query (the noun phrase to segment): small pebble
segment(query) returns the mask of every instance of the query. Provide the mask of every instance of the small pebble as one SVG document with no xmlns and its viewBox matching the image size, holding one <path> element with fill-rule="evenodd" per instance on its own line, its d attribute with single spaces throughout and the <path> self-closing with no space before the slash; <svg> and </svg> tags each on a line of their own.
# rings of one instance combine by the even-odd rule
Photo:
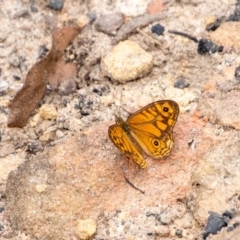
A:
<svg viewBox="0 0 240 240">
<path fill-rule="evenodd" d="M 36 127 L 36 132 L 40 132 L 40 133 L 45 131 L 47 130 L 51 131 L 55 131 L 57 128 L 56 124 L 52 121 L 39 119 L 41 120 L 37 126 Z M 56 129 L 51 129 L 53 127 Z"/>
<path fill-rule="evenodd" d="M 147 10 L 146 10 L 148 14 L 154 14 L 162 12 L 167 4 L 165 3 L 168 3 L 162 0 L 152 0 L 150 1 L 149 2 L 149 3 L 147 7 Z"/>
<path fill-rule="evenodd" d="M 58 129 L 56 132 L 56 135 L 57 139 L 63 138 L 65 135 L 63 131 L 62 133 L 62 131 Z"/>
<path fill-rule="evenodd" d="M 96 20 L 95 25 L 96 30 L 103 32 L 110 35 L 115 35 L 117 30 L 118 29 L 119 29 L 121 25 L 122 25 L 124 21 L 124 17 L 123 14 L 119 13 L 112 13 L 114 14 L 109 14 L 103 15 Z"/>
<path fill-rule="evenodd" d="M 0 102 L 0 106 L 1 108 L 5 108 L 5 109 L 9 107 L 10 103 L 10 100 L 8 99 L 2 99 Z"/>
<path fill-rule="evenodd" d="M 6 93 L 9 87 L 9 86 L 8 82 L 4 81 L 5 80 L 0 80 L 0 95 L 2 95 Z"/>
<path fill-rule="evenodd" d="M 229 16 L 228 21 L 234 21 L 239 22 L 240 20 L 240 12 L 239 1 L 236 2 L 236 6 L 234 12 L 234 13 Z"/>
<path fill-rule="evenodd" d="M 38 12 L 38 8 L 32 5 L 30 7 L 31 12 L 36 13 Z"/>
<path fill-rule="evenodd" d="M 4 225 L 1 221 L 0 223 L 0 231 L 3 231 L 4 229 Z"/>
<path fill-rule="evenodd" d="M 100 82 L 104 80 L 104 76 L 102 74 L 101 67 L 100 69 L 100 64 L 96 64 L 98 65 L 93 66 L 90 72 L 88 77 L 90 78 L 88 79 L 95 80 L 96 80 Z"/>
<path fill-rule="evenodd" d="M 99 95 L 99 96 L 108 95 L 106 94 L 110 93 L 110 89 L 109 85 L 95 85 L 92 91 L 93 92 Z"/>
<path fill-rule="evenodd" d="M 60 11 L 63 7 L 64 1 L 62 0 L 50 0 L 47 6 L 48 7 L 55 10 Z"/>
<path fill-rule="evenodd" d="M 2 213 L 5 209 L 2 207 L 0 207 L 0 213 Z"/>
<path fill-rule="evenodd" d="M 47 187 L 47 185 L 45 184 L 38 184 L 36 185 L 35 186 L 35 190 L 39 193 L 41 193 L 45 191 Z"/>
<path fill-rule="evenodd" d="M 77 20 L 77 24 L 79 28 L 82 28 L 87 25 L 90 21 L 89 17 L 85 15 L 80 15 L 82 16 L 79 16 Z"/>
<path fill-rule="evenodd" d="M 176 233 L 175 235 L 176 231 L 176 229 L 174 228 L 170 230 L 170 236 L 172 237 L 176 237 Z"/>
<path fill-rule="evenodd" d="M 19 58 L 16 54 L 17 53 L 14 53 L 10 54 L 8 58 L 8 62 L 11 66 L 15 67 L 19 67 L 20 63 L 20 59 Z"/>
<path fill-rule="evenodd" d="M 70 80 L 63 81 L 58 88 L 58 92 L 62 95 L 69 95 L 75 92 L 77 88 L 77 85 L 75 81 L 73 80 L 75 79 L 68 79 Z"/>
<path fill-rule="evenodd" d="M 52 104 L 45 104 L 43 105 L 42 105 L 39 111 L 39 113 L 42 119 L 49 120 L 55 120 L 57 117 L 57 111 L 54 105 Z"/>
<path fill-rule="evenodd" d="M 46 56 L 49 51 L 49 49 L 45 46 L 47 45 L 40 45 L 38 54 L 38 58 L 40 58 L 40 59 Z"/>
<path fill-rule="evenodd" d="M 40 141 L 35 141 L 30 143 L 29 143 L 27 147 L 27 151 L 30 153 L 35 153 L 43 149 L 43 148 Z"/>
<path fill-rule="evenodd" d="M 227 229 L 227 232 L 232 231 L 236 228 L 240 227 L 240 222 L 238 222 L 234 223 L 231 227 L 230 225 Z"/>
<path fill-rule="evenodd" d="M 193 239 L 193 238 L 192 234 L 188 234 L 190 233 L 184 229 L 182 231 L 182 237 L 189 240 L 192 239 Z"/>
<path fill-rule="evenodd" d="M 118 0 L 114 3 L 116 4 L 115 8 L 120 12 L 124 14 L 125 16 L 134 17 L 140 16 L 145 14 L 146 13 L 146 9 L 149 1 L 143 0 L 137 0 L 139 1 L 133 0 L 128 0 L 127 2 L 120 0 L 120 1 Z"/>
<path fill-rule="evenodd" d="M 209 212 L 210 216 L 208 218 L 207 224 L 204 229 L 203 236 L 204 240 L 207 238 L 210 233 L 215 234 L 219 231 L 222 230 L 220 229 L 227 226 L 227 224 L 224 220 L 223 216 L 213 212 Z"/>
<path fill-rule="evenodd" d="M 212 24 L 216 21 L 216 17 L 213 15 L 207 15 L 204 19 L 204 25 L 208 26 L 208 25 Z M 207 31 L 207 26 L 206 29 Z"/>
<path fill-rule="evenodd" d="M 163 26 L 158 23 L 159 24 L 157 24 L 153 26 L 152 27 L 151 29 L 152 33 L 156 33 L 158 35 L 163 35 L 163 33 L 165 29 Z"/>
<path fill-rule="evenodd" d="M 31 127 L 36 127 L 38 123 L 42 120 L 40 114 L 39 113 L 35 114 L 32 118 L 31 117 L 29 122 Z"/>
<path fill-rule="evenodd" d="M 210 40 L 206 39 L 200 39 L 198 45 L 198 50 L 197 50 L 199 54 L 204 55 L 210 54 L 218 52 L 222 52 L 223 48 L 222 46 L 219 46 Z"/>
<path fill-rule="evenodd" d="M 147 75 L 152 69 L 153 65 L 153 56 L 140 47 L 137 43 L 129 40 L 121 42 L 115 46 L 111 52 L 101 59 L 101 67 L 103 75 L 108 77 L 120 83 L 124 83 Z"/>
<path fill-rule="evenodd" d="M 207 24 L 206 29 L 208 31 L 215 31 L 221 24 L 227 20 L 225 16 L 221 16 L 223 17 L 218 18 L 214 21 Z"/>
<path fill-rule="evenodd" d="M 146 213 L 147 218 L 148 217 L 153 216 L 155 216 L 155 214 L 149 211 Z"/>
<path fill-rule="evenodd" d="M 95 21 L 97 17 L 97 15 L 95 11 L 91 11 L 86 15 L 88 16 L 91 23 Z"/>
<path fill-rule="evenodd" d="M 43 142 L 48 142 L 48 143 L 55 140 L 56 136 L 56 133 L 55 132 L 45 131 L 39 138 L 40 141 Z"/>
<path fill-rule="evenodd" d="M 114 98 L 113 94 L 109 94 L 106 96 L 102 96 L 101 99 L 101 104 L 105 105 L 103 106 L 108 106 L 113 103 L 114 99 Z"/>
<path fill-rule="evenodd" d="M 162 212 L 160 216 L 161 222 L 163 225 L 169 225 L 171 223 L 174 218 L 175 220 L 175 217 L 174 217 L 170 214 L 167 212 L 163 212 L 163 214 Z"/>
<path fill-rule="evenodd" d="M 240 83 L 240 66 L 238 66 L 235 70 L 235 77 Z"/>
<path fill-rule="evenodd" d="M 21 79 L 19 76 L 15 75 L 13 75 L 13 78 L 18 81 L 22 80 Z"/>
<path fill-rule="evenodd" d="M 235 228 L 233 226 L 229 226 L 227 229 L 227 232 L 233 231 Z"/>
<path fill-rule="evenodd" d="M 237 222 L 233 224 L 233 227 L 236 228 L 240 226 L 240 222 Z"/>
<path fill-rule="evenodd" d="M 159 225 L 161 226 L 156 226 L 155 229 L 156 234 L 160 237 L 168 237 L 170 233 L 170 230 L 168 226 L 167 226 Z"/>
<path fill-rule="evenodd" d="M 187 82 L 186 81 L 184 78 L 182 78 L 178 79 L 174 84 L 175 89 L 176 88 L 183 89 L 189 87 L 190 84 Z"/>
<path fill-rule="evenodd" d="M 29 15 L 29 11 L 26 9 L 22 9 L 24 10 L 21 10 L 17 12 L 13 15 L 13 19 L 24 17 L 28 15 Z"/>
<path fill-rule="evenodd" d="M 234 212 L 227 210 L 222 214 L 222 215 L 229 218 L 230 219 L 232 219 L 234 216 Z"/>
<path fill-rule="evenodd" d="M 96 222 L 92 219 L 87 219 L 83 220 L 79 220 L 77 221 L 78 223 L 76 231 L 76 235 L 81 239 L 86 240 L 91 238 L 96 232 Z"/>
<path fill-rule="evenodd" d="M 175 233 L 177 237 L 178 236 L 180 238 L 182 238 L 182 230 L 180 229 L 176 229 Z"/>
<path fill-rule="evenodd" d="M 137 238 L 136 237 L 132 235 L 128 235 L 126 239 L 127 240 L 137 240 Z"/>
<path fill-rule="evenodd" d="M 71 131 L 77 132 L 82 130 L 83 126 L 82 121 L 80 119 L 76 118 L 71 118 L 68 123 L 68 129 Z"/>
</svg>

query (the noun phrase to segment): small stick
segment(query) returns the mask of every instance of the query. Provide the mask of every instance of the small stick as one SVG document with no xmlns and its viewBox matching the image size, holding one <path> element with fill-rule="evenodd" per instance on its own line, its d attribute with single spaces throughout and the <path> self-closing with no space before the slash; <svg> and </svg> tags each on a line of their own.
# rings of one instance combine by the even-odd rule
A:
<svg viewBox="0 0 240 240">
<path fill-rule="evenodd" d="M 142 34 L 151 41 L 152 41 L 156 44 L 160 46 L 160 43 L 154 39 L 146 33 L 139 28 L 137 28 L 137 31 Z"/>
<path fill-rule="evenodd" d="M 194 37 L 189 34 L 178 31 L 173 30 L 169 30 L 168 32 L 174 34 L 182 36 L 187 38 L 197 43 L 199 42 L 197 38 Z"/>
<path fill-rule="evenodd" d="M 142 190 L 138 188 L 131 182 L 130 181 L 124 174 L 124 177 L 126 181 L 130 186 L 139 191 L 143 194 L 145 194 L 145 191 Z"/>
</svg>

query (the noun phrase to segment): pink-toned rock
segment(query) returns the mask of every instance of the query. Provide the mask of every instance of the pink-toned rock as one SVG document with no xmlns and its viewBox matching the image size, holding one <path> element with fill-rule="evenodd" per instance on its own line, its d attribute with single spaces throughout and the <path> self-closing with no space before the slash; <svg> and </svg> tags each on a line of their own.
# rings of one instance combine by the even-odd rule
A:
<svg viewBox="0 0 240 240">
<path fill-rule="evenodd" d="M 202 96 L 201 103 L 204 105 L 200 105 L 200 108 L 203 114 L 207 116 L 210 120 L 212 123 L 218 122 L 223 126 L 228 127 L 232 127 L 238 130 L 240 130 L 240 114 L 238 110 L 240 106 L 240 93 L 237 91 L 232 91 L 224 94 L 224 98 L 222 95 L 219 91 L 206 91 Z M 209 106 L 208 108 L 203 107 L 205 106 L 206 101 Z"/>
<path fill-rule="evenodd" d="M 17 171 L 11 173 L 8 180 L 6 194 L 8 200 L 7 205 L 7 212 L 15 231 L 23 231 L 31 236 L 37 236 L 43 239 L 47 237 L 55 239 L 70 237 L 75 231 L 77 224 L 77 219 L 83 219 L 90 218 L 96 221 L 99 229 L 103 228 L 105 224 L 103 213 L 108 216 L 109 224 L 113 224 L 109 216 L 115 216 L 117 210 L 130 211 L 130 216 L 123 221 L 127 222 L 130 218 L 129 224 L 140 224 L 144 219 L 146 226 L 149 221 L 145 214 L 150 209 L 157 203 L 161 210 L 161 205 L 166 203 L 170 206 L 180 206 L 176 199 L 184 199 L 192 188 L 192 174 L 196 165 L 205 153 L 210 151 L 218 142 L 214 138 L 211 127 L 206 125 L 206 121 L 186 114 L 181 114 L 174 130 L 175 143 L 170 156 L 160 160 L 147 159 L 148 166 L 145 170 L 139 169 L 137 165 L 131 162 L 115 148 L 108 138 L 107 133 L 108 126 L 112 123 L 93 126 L 83 133 L 79 133 L 75 136 L 66 138 L 57 144 L 46 153 L 33 157 L 22 164 Z M 145 191 L 144 195 L 129 186 L 124 179 L 125 174 L 135 186 Z M 36 192 L 35 186 L 39 184 L 47 184 L 47 189 L 41 193 Z M 124 230 L 112 235 L 114 236 L 127 236 Z M 184 213 L 176 212 L 172 219 L 182 217 Z M 194 148 L 190 147 L 188 143 L 193 139 L 195 144 Z M 168 208 L 165 214 L 178 208 Z M 121 224 L 121 220 L 117 225 L 111 225 L 119 228 Z M 128 234 L 136 234 L 134 228 Z M 142 228 L 142 234 L 147 233 Z M 109 235 L 99 235 L 105 238 Z M 104 234 L 101 230 L 99 234 Z"/>
<path fill-rule="evenodd" d="M 75 136 L 61 141 L 47 153 L 33 157 L 20 166 L 17 171 L 10 174 L 7 185 L 7 203 L 8 215 L 11 220 L 14 229 L 26 232 L 32 236 L 38 236 L 42 239 L 51 236 L 53 239 L 70 237 L 77 225 L 76 219 L 83 219 L 90 218 L 96 221 L 102 212 L 112 214 L 118 209 L 125 210 L 138 209 L 137 213 L 130 218 L 137 218 L 141 212 L 146 212 L 152 205 L 168 203 L 168 205 L 177 204 L 176 199 L 185 197 L 191 189 L 191 174 L 200 157 L 214 142 L 210 136 L 203 136 L 202 126 L 206 124 L 200 119 L 194 119 L 187 115 L 180 115 L 175 131 L 175 143 L 171 156 L 159 161 L 148 158 L 148 169 L 140 170 L 136 164 L 132 163 L 115 148 L 108 138 L 106 129 L 112 123 L 93 126 L 83 134 L 79 133 Z M 198 139 L 205 139 L 194 151 L 188 146 L 188 142 L 192 137 L 191 129 L 195 129 Z M 129 186 L 124 179 L 123 174 L 127 176 L 136 186 L 145 191 L 145 196 Z M 48 184 L 47 190 L 41 193 L 36 192 L 35 186 L 39 184 Z"/>
<path fill-rule="evenodd" d="M 215 74 L 205 85 L 205 90 L 202 95 L 199 102 L 200 103 L 198 107 L 204 116 L 208 117 L 213 124 L 217 122 L 223 126 L 227 127 L 231 127 L 235 129 L 240 130 L 240 114 L 239 110 L 240 106 L 240 94 L 237 88 L 238 81 L 234 77 L 235 70 L 237 65 L 236 64 L 232 66 L 223 69 L 221 74 Z"/>
<path fill-rule="evenodd" d="M 211 40 L 216 43 L 223 46 L 230 47 L 235 47 L 240 48 L 240 35 L 238 34 L 240 27 L 240 22 L 226 22 L 222 24 L 221 25 L 221 26 L 214 31 L 211 32 L 210 35 Z"/>
<path fill-rule="evenodd" d="M 215 145 L 213 145 L 209 148 L 207 148 L 192 175 L 193 189 L 195 200 L 192 206 L 194 214 L 194 218 L 201 224 L 205 224 L 207 219 L 207 214 L 209 210 L 222 214 L 227 209 L 231 209 L 233 208 L 231 199 L 238 194 L 236 190 L 240 188 L 240 184 L 238 177 L 240 174 L 240 170 L 235 166 L 239 166 L 239 153 L 239 141 L 240 119 L 239 121 L 240 96 L 239 92 L 236 88 L 237 81 L 234 77 L 234 73 L 236 66 L 233 65 L 222 70 L 221 74 L 216 74 L 211 78 L 208 81 L 205 86 L 205 90 L 199 100 L 198 108 L 199 114 L 208 119 L 215 127 L 208 133 L 205 127 L 205 133 L 210 134 L 209 138 L 214 138 Z M 230 127 L 231 131 L 226 129 Z M 203 144 L 200 142 L 196 144 Z M 204 140 L 206 142 L 206 136 Z M 237 203 L 235 207 L 237 209 Z"/>
</svg>

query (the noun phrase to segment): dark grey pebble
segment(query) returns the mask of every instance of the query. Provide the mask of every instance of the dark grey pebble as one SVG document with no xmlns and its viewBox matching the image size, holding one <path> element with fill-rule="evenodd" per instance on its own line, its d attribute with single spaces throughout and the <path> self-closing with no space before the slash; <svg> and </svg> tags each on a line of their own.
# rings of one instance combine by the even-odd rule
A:
<svg viewBox="0 0 240 240">
<path fill-rule="evenodd" d="M 153 26 L 152 27 L 151 29 L 152 33 L 156 33 L 158 35 L 163 35 L 164 30 L 165 30 L 164 26 L 163 26 L 158 23 L 159 24 L 157 24 Z"/>
<path fill-rule="evenodd" d="M 48 4 L 47 3 L 47 7 L 57 11 L 60 11 L 63 7 L 64 1 L 62 0 L 50 0 Z"/>
<path fill-rule="evenodd" d="M 184 78 L 182 78 L 178 79 L 174 84 L 175 89 L 176 88 L 183 89 L 189 87 L 190 84 L 187 82 L 186 81 Z"/>
</svg>

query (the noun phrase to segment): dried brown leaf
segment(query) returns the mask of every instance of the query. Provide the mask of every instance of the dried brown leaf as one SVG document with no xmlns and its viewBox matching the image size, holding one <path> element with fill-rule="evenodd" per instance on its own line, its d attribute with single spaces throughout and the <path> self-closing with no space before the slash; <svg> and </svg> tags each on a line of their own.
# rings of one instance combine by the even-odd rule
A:
<svg viewBox="0 0 240 240">
<path fill-rule="evenodd" d="M 14 98 L 11 104 L 8 117 L 8 127 L 24 127 L 27 123 L 29 117 L 34 110 L 36 108 L 43 97 L 46 87 L 47 82 L 49 82 L 49 77 L 54 75 L 55 72 L 58 65 L 58 61 L 60 61 L 64 55 L 64 50 L 68 45 L 79 33 L 81 29 L 76 27 L 65 27 L 55 31 L 52 36 L 52 47 L 48 55 L 44 58 L 35 64 L 30 70 L 27 75 L 23 86 Z M 50 83 L 54 85 L 57 83 Z"/>
<path fill-rule="evenodd" d="M 48 81 L 52 90 L 55 90 L 59 85 L 65 81 L 70 80 L 75 78 L 77 74 L 77 68 L 75 64 L 71 62 L 67 63 L 65 61 L 62 57 L 56 64 L 56 71 L 52 74 L 49 75 Z"/>
</svg>

